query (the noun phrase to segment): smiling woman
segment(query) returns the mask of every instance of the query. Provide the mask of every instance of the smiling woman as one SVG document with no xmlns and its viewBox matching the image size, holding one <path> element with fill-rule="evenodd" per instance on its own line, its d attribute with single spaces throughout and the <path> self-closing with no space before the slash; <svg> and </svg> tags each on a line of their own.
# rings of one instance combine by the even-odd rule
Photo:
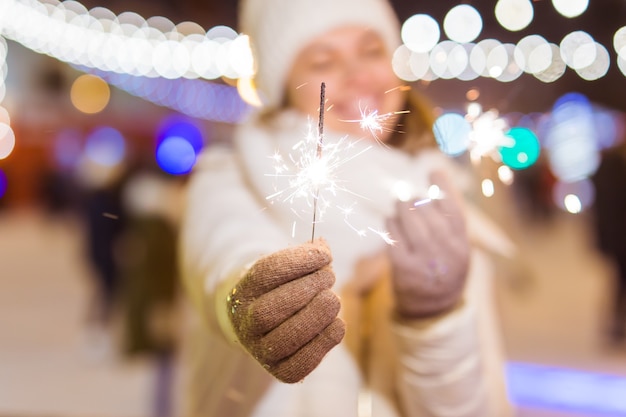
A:
<svg viewBox="0 0 626 417">
<path fill-rule="evenodd" d="M 481 216 L 467 207 L 460 188 L 464 175 L 437 149 L 432 130 L 433 110 L 395 75 L 390 58 L 400 42 L 400 25 L 388 0 L 243 0 L 240 30 L 249 36 L 257 70 L 254 80 L 264 105 L 236 129 L 231 148 L 212 146 L 203 151 L 192 175 L 181 239 L 182 274 L 188 293 L 203 320 L 190 372 L 188 415 L 226 415 L 234 417 L 366 416 L 506 417 L 510 410 L 505 391 L 503 359 L 489 287 L 492 277 L 488 253 L 497 250 L 487 236 L 502 236 L 496 228 L 474 233 Z M 301 171 L 311 168 L 295 156 L 311 138 L 314 162 L 345 144 L 349 154 L 337 167 L 335 179 L 319 198 L 316 187 L 298 187 Z M 322 132 L 311 127 L 321 111 L 324 120 L 323 141 L 318 140 Z M 424 198 L 433 184 L 441 190 L 441 198 Z M 379 115 L 383 126 L 372 125 L 370 115 Z M 318 239 L 311 240 L 311 216 Z M 310 215 L 323 205 L 319 219 Z M 321 98 L 320 85 L 326 86 Z"/>
</svg>

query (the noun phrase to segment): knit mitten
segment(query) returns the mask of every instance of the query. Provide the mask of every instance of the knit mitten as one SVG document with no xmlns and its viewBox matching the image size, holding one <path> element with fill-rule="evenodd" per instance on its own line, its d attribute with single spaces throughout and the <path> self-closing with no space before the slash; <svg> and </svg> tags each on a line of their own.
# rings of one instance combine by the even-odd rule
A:
<svg viewBox="0 0 626 417">
<path fill-rule="evenodd" d="M 283 382 L 292 383 L 300 381 L 317 367 L 325 355 L 342 340 L 345 333 L 345 323 L 337 317 L 340 307 L 340 300 L 330 289 L 334 283 L 335 277 L 330 265 L 332 259 L 330 251 L 323 240 L 316 241 L 285 249 L 262 258 L 255 263 L 232 291 L 228 299 L 231 323 L 241 344 L 267 371 Z"/>
<path fill-rule="evenodd" d="M 439 186 L 444 197 L 416 204 L 401 201 L 397 205 L 396 215 L 387 222 L 388 230 L 397 243 L 389 249 L 389 253 L 393 275 L 392 281 L 394 290 L 396 310 L 400 317 L 412 319 L 424 318 L 444 313 L 454 308 L 461 300 L 469 268 L 470 247 L 460 195 L 446 175 L 436 171 L 431 176 L 431 181 Z"/>
</svg>

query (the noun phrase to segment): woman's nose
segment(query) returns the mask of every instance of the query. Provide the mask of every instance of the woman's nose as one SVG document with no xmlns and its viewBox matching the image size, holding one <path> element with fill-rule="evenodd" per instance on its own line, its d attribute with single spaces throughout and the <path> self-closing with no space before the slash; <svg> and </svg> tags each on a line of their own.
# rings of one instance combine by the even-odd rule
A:
<svg viewBox="0 0 626 417">
<path fill-rule="evenodd" d="M 347 63 L 344 72 L 344 76 L 347 84 L 353 87 L 357 87 L 369 84 L 372 79 L 370 70 L 367 65 L 357 60 Z"/>
</svg>

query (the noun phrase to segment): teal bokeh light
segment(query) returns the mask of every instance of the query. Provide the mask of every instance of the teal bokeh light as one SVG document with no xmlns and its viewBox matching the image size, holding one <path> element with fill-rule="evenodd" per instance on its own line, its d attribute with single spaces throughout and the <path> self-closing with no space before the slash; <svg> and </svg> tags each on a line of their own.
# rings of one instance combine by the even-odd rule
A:
<svg viewBox="0 0 626 417">
<path fill-rule="evenodd" d="M 519 170 L 527 168 L 534 164 L 538 159 L 540 152 L 540 145 L 537 136 L 530 129 L 522 127 L 513 127 L 504 135 L 511 139 L 510 144 L 500 147 L 499 150 L 503 163 L 511 168 Z"/>
</svg>

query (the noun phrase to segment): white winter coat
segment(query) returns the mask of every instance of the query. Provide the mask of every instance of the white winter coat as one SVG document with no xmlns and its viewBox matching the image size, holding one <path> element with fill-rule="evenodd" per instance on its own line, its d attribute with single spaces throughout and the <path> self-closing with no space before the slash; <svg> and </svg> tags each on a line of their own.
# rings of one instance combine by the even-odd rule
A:
<svg viewBox="0 0 626 417">
<path fill-rule="evenodd" d="M 191 374 L 188 387 L 187 417 L 467 417 L 506 417 L 509 413 L 503 373 L 503 361 L 491 291 L 493 271 L 483 246 L 505 248 L 508 243 L 474 211 L 468 211 L 469 232 L 475 242 L 464 300 L 456 310 L 435 319 L 401 323 L 392 319 L 388 269 L 384 253 L 386 244 L 378 232 L 384 231 L 385 219 L 392 214 L 397 196 L 423 197 L 428 185 L 428 174 L 433 168 L 452 167 L 451 162 L 436 151 L 425 151 L 416 158 L 378 143 L 325 133 L 324 158 L 336 151 L 335 190 L 322 183 L 315 236 L 325 238 L 333 253 L 333 267 L 337 279 L 334 289 L 342 299 L 341 317 L 347 322 L 347 336 L 302 383 L 284 384 L 270 377 L 236 342 L 226 318 L 226 294 L 246 268 L 259 256 L 312 239 L 312 210 L 305 197 L 292 196 L 301 152 L 293 146 L 304 139 L 311 123 L 291 112 L 282 114 L 273 127 L 264 127 L 252 121 L 238 128 L 232 148 L 213 146 L 201 156 L 189 185 L 186 214 L 181 237 L 181 261 L 186 286 L 204 323 L 196 335 L 190 360 Z M 276 172 L 279 153 L 288 171 Z M 344 151 L 332 149 L 337 142 L 343 145 Z"/>
</svg>

